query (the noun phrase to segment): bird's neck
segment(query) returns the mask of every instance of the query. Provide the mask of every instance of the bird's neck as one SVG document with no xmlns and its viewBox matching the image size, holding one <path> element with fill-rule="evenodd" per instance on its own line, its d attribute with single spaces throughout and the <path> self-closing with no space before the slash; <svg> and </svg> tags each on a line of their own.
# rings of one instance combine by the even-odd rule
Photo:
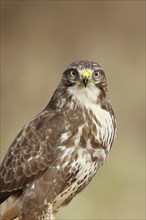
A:
<svg viewBox="0 0 146 220">
<path fill-rule="evenodd" d="M 85 108 L 87 108 L 89 109 L 94 106 L 94 108 L 99 107 L 105 110 L 110 112 L 112 115 L 114 114 L 110 103 L 110 98 L 109 100 L 108 94 L 106 90 L 100 91 L 99 89 L 95 90 L 91 87 L 92 88 L 86 88 L 68 87 L 59 85 L 53 95 L 48 105 L 47 105 L 46 109 L 49 108 L 56 110 L 54 111 L 66 112 L 72 111 L 75 109 L 79 111 L 81 111 Z"/>
</svg>

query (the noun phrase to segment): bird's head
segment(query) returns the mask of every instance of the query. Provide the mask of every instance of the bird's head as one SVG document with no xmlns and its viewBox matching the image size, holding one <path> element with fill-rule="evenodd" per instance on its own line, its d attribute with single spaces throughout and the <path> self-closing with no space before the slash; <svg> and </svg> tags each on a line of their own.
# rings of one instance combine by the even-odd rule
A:
<svg viewBox="0 0 146 220">
<path fill-rule="evenodd" d="M 105 74 L 103 70 L 96 62 L 84 60 L 80 60 L 80 61 L 73 62 L 72 64 L 68 66 L 66 70 L 64 71 L 61 83 L 62 84 L 67 88 L 67 92 L 72 95 L 72 96 L 82 100 L 89 101 L 96 103 L 99 102 L 106 97 L 107 93 L 107 86 Z"/>
<path fill-rule="evenodd" d="M 60 109 L 63 105 L 64 106 L 70 105 L 70 102 L 82 106 L 89 106 L 92 104 L 99 104 L 104 108 L 106 102 L 109 100 L 107 90 L 107 86 L 105 74 L 103 70 L 96 62 L 85 60 L 79 60 L 81 61 L 76 61 L 69 65 L 64 72 L 63 75 L 62 79 L 54 94 L 53 98 L 51 100 L 51 104 L 56 106 Z"/>
<path fill-rule="evenodd" d="M 98 87 L 98 88 L 107 86 L 106 85 L 106 83 L 105 74 L 103 70 L 96 62 L 90 61 L 84 60 L 86 61 L 77 61 L 68 66 L 66 70 L 64 71 L 62 80 L 64 84 L 65 85 L 70 87 L 72 86 L 76 86 L 85 88 L 92 87 Z"/>
</svg>

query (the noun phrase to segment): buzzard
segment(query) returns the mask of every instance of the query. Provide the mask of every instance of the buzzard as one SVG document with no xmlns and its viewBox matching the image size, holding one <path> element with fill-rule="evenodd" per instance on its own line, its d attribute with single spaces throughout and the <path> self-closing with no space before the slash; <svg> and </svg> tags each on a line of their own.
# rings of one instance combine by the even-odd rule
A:
<svg viewBox="0 0 146 220">
<path fill-rule="evenodd" d="M 68 204 L 76 194 L 86 187 L 96 173 L 98 169 L 106 160 L 115 136 L 116 126 L 115 118 L 107 90 L 107 85 L 104 71 L 96 62 L 84 60 L 80 60 L 73 63 L 67 67 L 63 74 L 61 81 L 53 95 L 48 105 L 35 117 L 27 124 L 22 129 L 18 134 L 12 143 L 0 167 L 0 192 L 1 212 L 1 219 L 12 219 L 16 217 L 25 220 L 42 220 L 44 219 L 51 220 L 61 206 Z"/>
</svg>

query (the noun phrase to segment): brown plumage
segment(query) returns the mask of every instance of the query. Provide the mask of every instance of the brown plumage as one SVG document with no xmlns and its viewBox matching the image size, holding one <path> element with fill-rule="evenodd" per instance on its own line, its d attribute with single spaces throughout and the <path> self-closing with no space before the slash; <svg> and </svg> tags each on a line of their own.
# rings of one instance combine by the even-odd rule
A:
<svg viewBox="0 0 146 220">
<path fill-rule="evenodd" d="M 105 74 L 101 67 L 97 63 L 90 61 L 78 61 L 73 63 L 67 68 L 63 74 L 62 80 L 53 95 L 49 103 L 44 110 L 40 113 L 29 123 L 24 126 L 11 145 L 0 167 L 0 189 L 1 219 L 11 219 L 15 217 L 26 220 L 52 219 L 52 215 L 58 211 L 59 207 L 70 202 L 73 197 L 85 187 L 96 173 L 98 169 L 106 160 L 114 139 L 116 126 L 115 122 L 115 118 L 108 95 Z"/>
</svg>

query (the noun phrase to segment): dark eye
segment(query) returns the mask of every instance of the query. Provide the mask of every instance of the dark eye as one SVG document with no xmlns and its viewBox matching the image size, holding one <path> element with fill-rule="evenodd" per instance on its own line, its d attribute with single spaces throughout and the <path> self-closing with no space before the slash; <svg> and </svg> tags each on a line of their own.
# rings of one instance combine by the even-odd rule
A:
<svg viewBox="0 0 146 220">
<path fill-rule="evenodd" d="M 68 69 L 63 73 L 68 80 L 70 81 L 74 81 L 78 80 L 79 76 L 78 71 L 77 70 L 73 68 L 70 68 Z"/>
<path fill-rule="evenodd" d="M 76 70 L 71 70 L 70 74 L 72 77 L 76 77 L 77 73 Z"/>
<path fill-rule="evenodd" d="M 69 73 L 69 77 L 71 80 L 75 80 L 78 76 L 78 73 L 76 69 L 71 69 Z"/>
<path fill-rule="evenodd" d="M 97 78 L 100 76 L 100 72 L 96 71 L 98 72 L 94 72 L 94 77 Z"/>
</svg>

